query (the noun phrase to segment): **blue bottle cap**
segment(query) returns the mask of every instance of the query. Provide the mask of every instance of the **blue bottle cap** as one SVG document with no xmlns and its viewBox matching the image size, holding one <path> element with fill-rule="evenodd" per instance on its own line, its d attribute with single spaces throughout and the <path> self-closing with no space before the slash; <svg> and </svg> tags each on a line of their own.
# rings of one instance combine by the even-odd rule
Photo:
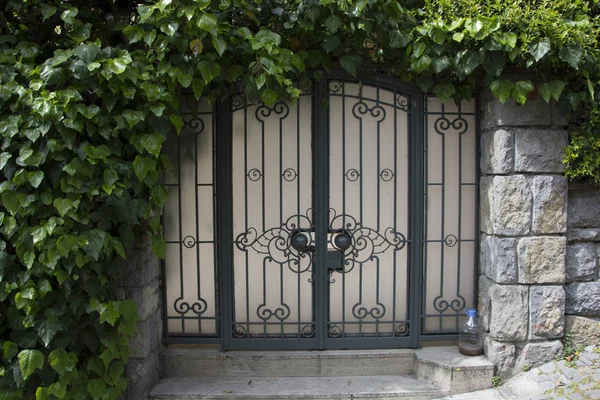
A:
<svg viewBox="0 0 600 400">
<path fill-rule="evenodd" d="M 465 310 L 465 314 L 470 317 L 474 317 L 477 316 L 477 312 L 475 308 L 466 308 Z"/>
</svg>

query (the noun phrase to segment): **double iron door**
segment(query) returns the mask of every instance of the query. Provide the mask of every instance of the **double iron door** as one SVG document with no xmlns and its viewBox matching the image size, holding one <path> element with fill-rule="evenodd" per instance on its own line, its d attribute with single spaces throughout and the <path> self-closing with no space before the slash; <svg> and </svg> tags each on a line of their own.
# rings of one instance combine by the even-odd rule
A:
<svg viewBox="0 0 600 400">
<path fill-rule="evenodd" d="M 222 336 L 225 349 L 318 349 L 416 347 L 419 334 L 421 238 L 423 192 L 422 183 L 422 95 L 415 89 L 384 78 L 362 83 L 346 78 L 330 77 L 322 79 L 293 103 L 279 102 L 272 106 L 249 103 L 241 96 L 231 97 L 222 124 L 219 154 L 226 153 L 217 169 L 225 171 L 222 188 L 228 189 L 232 195 L 220 202 L 222 220 L 219 242 L 228 244 L 222 247 Z"/>
</svg>

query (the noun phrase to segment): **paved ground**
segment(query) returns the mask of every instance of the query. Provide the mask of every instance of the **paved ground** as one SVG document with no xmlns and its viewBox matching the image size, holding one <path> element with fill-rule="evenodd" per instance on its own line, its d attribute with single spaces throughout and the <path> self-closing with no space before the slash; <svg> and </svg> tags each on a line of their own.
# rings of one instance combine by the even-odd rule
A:
<svg viewBox="0 0 600 400">
<path fill-rule="evenodd" d="M 509 399 L 546 400 L 593 400 L 600 399 L 600 346 L 589 346 L 582 351 L 576 361 L 570 362 L 563 360 L 551 362 L 522 373 L 512 378 L 497 388 L 457 395 L 443 398 L 446 400 L 505 400 Z"/>
</svg>

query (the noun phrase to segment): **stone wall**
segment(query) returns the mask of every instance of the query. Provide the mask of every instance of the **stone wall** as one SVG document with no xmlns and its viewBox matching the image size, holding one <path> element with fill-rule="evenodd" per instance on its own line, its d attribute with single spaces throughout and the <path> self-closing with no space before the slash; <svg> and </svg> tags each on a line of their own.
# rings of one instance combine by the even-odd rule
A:
<svg viewBox="0 0 600 400">
<path fill-rule="evenodd" d="M 500 375 L 510 375 L 526 366 L 534 366 L 554 358 L 562 352 L 561 339 L 564 333 L 566 295 L 565 291 L 567 250 L 567 199 L 568 183 L 563 174 L 563 151 L 568 139 L 564 114 L 553 104 L 549 104 L 541 99 L 532 99 L 523 107 L 509 100 L 504 106 L 489 94 L 482 96 L 480 115 L 481 152 L 480 157 L 480 249 L 479 312 L 486 331 L 485 352 L 490 360 L 496 364 Z"/>
<path fill-rule="evenodd" d="M 139 320 L 135 334 L 130 340 L 130 357 L 126 367 L 126 374 L 129 380 L 127 392 L 123 397 L 127 400 L 147 400 L 149 392 L 158 381 L 159 346 L 162 335 L 162 322 L 160 282 L 161 277 L 160 268 L 160 261 L 152 254 L 150 239 L 146 239 L 138 244 L 127 258 L 126 272 L 120 289 L 122 297 L 136 300 L 138 308 Z"/>
<path fill-rule="evenodd" d="M 600 188 L 580 183 L 569 183 L 568 220 L 566 266 L 566 315 L 565 319 L 566 329 L 575 345 L 583 345 L 600 344 L 600 285 L 598 256 L 600 256 Z"/>
</svg>

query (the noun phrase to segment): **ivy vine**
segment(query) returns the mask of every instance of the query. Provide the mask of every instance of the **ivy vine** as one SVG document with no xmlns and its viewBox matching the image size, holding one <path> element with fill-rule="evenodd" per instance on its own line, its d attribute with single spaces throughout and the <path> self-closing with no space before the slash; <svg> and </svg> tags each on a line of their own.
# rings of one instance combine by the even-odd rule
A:
<svg viewBox="0 0 600 400">
<path fill-rule="evenodd" d="M 159 216 L 167 195 L 160 178 L 170 162 L 160 151 L 169 130 L 181 131 L 180 102 L 190 95 L 216 103 L 233 91 L 242 90 L 251 98 L 268 104 L 297 97 L 309 70 L 319 80 L 322 71 L 342 69 L 358 77 L 377 71 L 411 82 L 447 101 L 469 99 L 480 85 L 491 90 L 502 103 L 513 100 L 523 105 L 532 95 L 559 102 L 571 111 L 571 139 L 565 158 L 568 176 L 600 182 L 600 114 L 596 97 L 600 76 L 598 69 L 599 8 L 596 0 L 429 0 L 423 1 L 373 0 L 159 0 L 70 1 L 58 0 L 6 0 L 0 11 L 0 364 L 0 399 L 116 399 L 127 386 L 123 370 L 129 354 L 127 337 L 133 333 L 138 314 L 133 300 L 118 300 L 115 290 L 136 237 L 153 236 L 153 252 L 163 258 L 165 248 Z"/>
</svg>

